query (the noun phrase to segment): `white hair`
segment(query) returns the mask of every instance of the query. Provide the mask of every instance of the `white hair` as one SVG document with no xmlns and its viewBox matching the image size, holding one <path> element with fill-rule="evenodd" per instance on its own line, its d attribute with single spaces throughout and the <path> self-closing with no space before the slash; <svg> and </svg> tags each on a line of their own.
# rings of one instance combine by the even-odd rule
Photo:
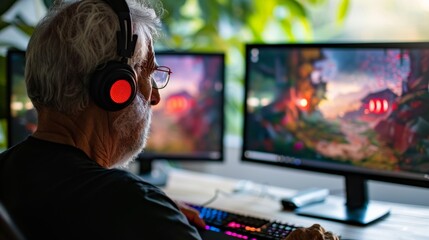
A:
<svg viewBox="0 0 429 240">
<path fill-rule="evenodd" d="M 91 74 L 97 66 L 111 60 L 119 60 L 120 58 L 117 54 L 117 42 L 116 33 L 119 29 L 118 19 L 111 7 L 101 0 L 83 0 L 81 1 L 71 1 L 57 2 L 37 26 L 29 42 L 26 54 L 26 82 L 28 95 L 36 107 L 43 106 L 68 114 L 78 113 L 89 105 L 89 83 Z M 145 3 L 128 0 L 133 30 L 133 34 L 137 34 L 138 38 L 134 54 L 127 63 L 135 69 L 145 60 L 149 50 L 148 46 L 152 44 L 153 38 L 157 36 L 160 28 L 160 20 L 154 9 Z"/>
</svg>

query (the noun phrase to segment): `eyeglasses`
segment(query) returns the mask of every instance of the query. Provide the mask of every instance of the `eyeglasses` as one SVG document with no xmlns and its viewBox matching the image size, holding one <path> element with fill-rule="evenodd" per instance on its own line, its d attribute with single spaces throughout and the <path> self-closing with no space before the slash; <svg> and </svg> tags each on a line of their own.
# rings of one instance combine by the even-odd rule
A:
<svg viewBox="0 0 429 240">
<path fill-rule="evenodd" d="M 152 80 L 152 87 L 156 89 L 161 89 L 165 88 L 169 81 L 170 77 L 170 75 L 172 72 L 170 68 L 165 66 L 157 66 L 151 76 Z"/>
</svg>

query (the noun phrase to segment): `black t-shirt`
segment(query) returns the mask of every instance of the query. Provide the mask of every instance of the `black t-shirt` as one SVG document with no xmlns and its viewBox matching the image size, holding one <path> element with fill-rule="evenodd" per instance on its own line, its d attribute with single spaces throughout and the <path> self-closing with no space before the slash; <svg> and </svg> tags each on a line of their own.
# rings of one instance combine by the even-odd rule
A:
<svg viewBox="0 0 429 240">
<path fill-rule="evenodd" d="M 28 239 L 169 239 L 201 239 L 197 231 L 179 210 L 175 203 L 158 188 L 145 182 L 140 178 L 126 171 L 115 169 L 105 169 L 92 160 L 82 151 L 71 146 L 44 141 L 30 137 L 23 142 L 0 154 L 0 200 L 5 206 L 20 229 Z"/>
</svg>

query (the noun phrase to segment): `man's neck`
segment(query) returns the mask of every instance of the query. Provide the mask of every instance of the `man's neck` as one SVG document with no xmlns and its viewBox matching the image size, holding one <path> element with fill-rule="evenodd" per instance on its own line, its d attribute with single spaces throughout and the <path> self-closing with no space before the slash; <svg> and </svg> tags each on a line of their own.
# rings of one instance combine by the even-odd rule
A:
<svg viewBox="0 0 429 240">
<path fill-rule="evenodd" d="M 92 159 L 104 167 L 109 167 L 109 160 L 112 156 L 111 140 L 109 128 L 109 117 L 106 112 L 90 113 L 88 109 L 87 112 L 77 115 L 69 115 L 45 108 L 38 111 L 38 126 L 36 132 L 32 135 L 36 138 L 48 141 L 69 145 L 73 146 L 82 150 Z"/>
</svg>

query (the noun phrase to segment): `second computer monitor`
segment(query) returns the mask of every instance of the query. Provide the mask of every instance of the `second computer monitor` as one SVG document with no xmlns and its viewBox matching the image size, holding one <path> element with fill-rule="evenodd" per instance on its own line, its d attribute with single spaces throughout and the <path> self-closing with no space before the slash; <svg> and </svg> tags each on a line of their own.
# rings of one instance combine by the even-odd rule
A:
<svg viewBox="0 0 429 240">
<path fill-rule="evenodd" d="M 332 208 L 315 207 L 307 210 L 306 214 L 337 220 L 360 224 L 367 224 L 386 216 L 388 212 L 384 209 L 371 207 L 365 180 L 374 180 L 404 184 L 429 188 L 429 58 L 429 43 L 319 43 L 298 44 L 249 44 L 246 48 L 245 122 L 242 160 L 332 174 L 344 175 L 345 179 L 347 208 L 336 211 Z"/>
<path fill-rule="evenodd" d="M 152 107 L 153 113 L 150 135 L 145 150 L 139 157 L 144 162 L 149 164 L 156 159 L 223 161 L 224 107 L 224 53 L 156 52 L 157 64 L 169 67 L 172 71 L 171 77 L 167 87 L 159 90 L 161 100 L 159 104 Z M 25 51 L 15 50 L 10 50 L 7 57 L 8 73 L 8 87 L 9 117 L 8 132 L 9 139 L 8 143 L 10 147 L 20 142 L 37 129 L 37 114 L 27 95 L 24 76 L 25 60 Z"/>
<path fill-rule="evenodd" d="M 141 160 L 155 160 L 159 159 L 180 160 L 223 161 L 224 108 L 224 54 L 216 53 L 198 53 L 156 52 L 156 59 L 158 66 L 168 66 L 172 72 L 170 80 L 166 88 L 158 90 L 162 100 L 159 104 L 152 107 L 153 112 L 151 128 L 147 146 L 140 156 Z"/>
<path fill-rule="evenodd" d="M 37 128 L 37 113 L 31 101 L 27 95 L 24 73 L 25 71 L 25 51 L 19 50 L 9 50 L 7 53 L 7 82 L 6 80 L 7 91 L 6 96 L 8 121 L 7 128 L 8 147 L 12 147 L 26 138 L 27 136 L 32 134 Z"/>
</svg>

